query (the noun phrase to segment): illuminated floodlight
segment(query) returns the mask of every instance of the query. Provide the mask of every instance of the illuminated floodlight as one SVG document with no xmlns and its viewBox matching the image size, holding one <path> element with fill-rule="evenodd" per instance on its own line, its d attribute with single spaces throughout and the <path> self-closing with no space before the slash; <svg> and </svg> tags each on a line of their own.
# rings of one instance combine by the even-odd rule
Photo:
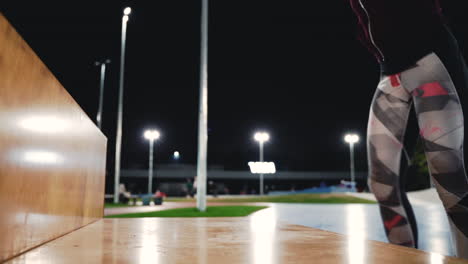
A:
<svg viewBox="0 0 468 264">
<path fill-rule="evenodd" d="M 265 132 L 257 132 L 256 134 L 255 132 L 254 139 L 257 141 L 261 142 L 265 142 L 269 140 L 269 134 Z"/>
<path fill-rule="evenodd" d="M 359 136 L 355 134 L 346 134 L 344 138 L 345 142 L 350 143 L 348 144 L 353 144 L 358 142 L 359 140 Z"/>
<path fill-rule="evenodd" d="M 251 173 L 258 174 L 272 174 L 276 173 L 276 169 L 275 164 L 274 162 L 249 162 L 248 164 L 250 168 Z"/>
<path fill-rule="evenodd" d="M 144 137 L 149 140 L 152 141 L 159 139 L 160 135 L 159 131 L 155 130 L 146 130 L 144 134 Z"/>
<path fill-rule="evenodd" d="M 126 7 L 124 10 L 124 15 L 128 16 L 128 14 L 129 16 L 132 10 L 130 7 Z"/>
<path fill-rule="evenodd" d="M 180 158 L 180 153 L 177 151 L 175 151 L 173 155 L 174 159 L 176 159 L 176 160 Z"/>
</svg>

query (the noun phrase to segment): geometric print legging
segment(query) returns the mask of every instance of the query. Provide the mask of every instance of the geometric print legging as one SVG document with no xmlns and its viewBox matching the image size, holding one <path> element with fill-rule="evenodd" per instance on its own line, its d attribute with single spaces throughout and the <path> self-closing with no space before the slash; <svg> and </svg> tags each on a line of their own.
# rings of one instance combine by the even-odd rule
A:
<svg viewBox="0 0 468 264">
<path fill-rule="evenodd" d="M 369 169 L 369 187 L 378 201 L 385 231 L 389 241 L 395 244 L 411 247 L 417 247 L 417 231 L 416 222 L 410 205 L 400 185 L 400 165 L 403 146 L 403 139 L 411 106 L 414 102 L 421 138 L 423 143 L 431 177 L 446 211 L 449 220 L 454 247 L 459 257 L 468 258 L 468 185 L 464 168 L 463 153 L 464 126 L 463 114 L 459 98 L 450 76 L 445 66 L 435 53 L 431 53 L 417 62 L 416 66 L 398 74 L 382 77 L 372 102 L 367 133 L 367 142 Z"/>
</svg>

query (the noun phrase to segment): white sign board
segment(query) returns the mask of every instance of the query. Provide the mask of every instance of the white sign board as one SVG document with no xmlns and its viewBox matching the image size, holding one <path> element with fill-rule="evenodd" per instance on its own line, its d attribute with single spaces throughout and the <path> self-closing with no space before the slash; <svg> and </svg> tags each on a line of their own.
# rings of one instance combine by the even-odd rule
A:
<svg viewBox="0 0 468 264">
<path fill-rule="evenodd" d="M 276 170 L 274 162 L 249 162 L 248 164 L 250 168 L 251 173 L 258 174 L 272 174 L 276 173 Z"/>
</svg>

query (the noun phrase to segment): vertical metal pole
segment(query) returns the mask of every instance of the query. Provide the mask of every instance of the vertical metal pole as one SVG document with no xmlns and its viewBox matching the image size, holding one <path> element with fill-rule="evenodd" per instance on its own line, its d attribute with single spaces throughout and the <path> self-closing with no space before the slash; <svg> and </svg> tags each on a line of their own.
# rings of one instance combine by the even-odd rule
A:
<svg viewBox="0 0 468 264">
<path fill-rule="evenodd" d="M 122 124 L 123 102 L 124 76 L 125 51 L 126 37 L 126 33 L 128 17 L 127 14 L 123 16 L 122 24 L 121 47 L 121 60 L 120 69 L 119 92 L 118 102 L 117 123 L 116 148 L 115 157 L 115 175 L 114 179 L 115 183 L 114 196 L 114 203 L 119 203 L 119 192 L 120 174 L 121 152 L 122 130 Z"/>
<path fill-rule="evenodd" d="M 262 141 L 259 142 L 260 150 L 260 162 L 263 162 L 264 160 L 264 155 L 263 150 L 264 142 Z M 263 173 L 260 173 L 260 195 L 262 195 L 264 194 L 263 177 L 264 176 Z"/>
<path fill-rule="evenodd" d="M 148 190 L 148 194 L 151 194 L 152 192 L 153 173 L 153 156 L 154 140 L 152 139 L 150 140 L 149 149 L 149 175 Z"/>
<path fill-rule="evenodd" d="M 351 182 L 355 183 L 355 176 L 354 159 L 354 144 L 352 143 L 350 143 L 350 162 L 351 178 Z"/>
<path fill-rule="evenodd" d="M 106 63 L 104 62 L 102 63 L 101 64 L 101 69 L 100 86 L 100 90 L 99 101 L 97 117 L 97 124 L 100 130 L 102 127 L 102 117 L 103 105 L 104 87 L 105 79 Z"/>
<path fill-rule="evenodd" d="M 201 46 L 200 79 L 199 111 L 198 151 L 197 170 L 197 206 L 198 210 L 204 212 L 206 209 L 206 193 L 207 171 L 207 145 L 208 137 L 207 133 L 208 103 L 208 73 L 207 69 L 208 59 L 208 0 L 202 0 L 201 25 Z"/>
</svg>

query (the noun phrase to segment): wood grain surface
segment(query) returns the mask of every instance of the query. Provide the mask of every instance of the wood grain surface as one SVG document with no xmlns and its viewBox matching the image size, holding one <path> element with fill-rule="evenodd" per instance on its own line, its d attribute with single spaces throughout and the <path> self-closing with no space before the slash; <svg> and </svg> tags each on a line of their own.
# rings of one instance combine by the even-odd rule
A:
<svg viewBox="0 0 468 264">
<path fill-rule="evenodd" d="M 272 210 L 265 209 L 249 217 L 231 218 L 144 218 L 122 219 L 103 219 L 24 254 L 12 260 L 9 264 L 38 263 L 68 263 L 72 264 L 93 263 L 182 263 L 206 263 L 223 264 L 240 263 L 244 264 L 301 263 L 333 264 L 337 263 L 358 264 L 373 263 L 377 264 L 420 263 L 431 264 L 468 263 L 468 261 L 381 242 L 366 240 L 358 236 L 348 236 L 306 227 L 276 222 Z"/>
<path fill-rule="evenodd" d="M 108 140 L 104 136 L 10 24 L 0 13 L 0 206 L 0 262 L 27 250 L 99 219 L 103 216 L 106 145 Z"/>
</svg>

